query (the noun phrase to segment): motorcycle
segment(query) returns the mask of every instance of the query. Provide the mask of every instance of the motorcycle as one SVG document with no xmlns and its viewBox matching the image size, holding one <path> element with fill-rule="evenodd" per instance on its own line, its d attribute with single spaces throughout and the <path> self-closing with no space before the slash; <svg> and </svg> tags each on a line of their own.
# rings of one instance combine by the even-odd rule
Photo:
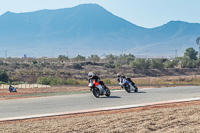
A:
<svg viewBox="0 0 200 133">
<path fill-rule="evenodd" d="M 134 83 L 134 85 L 128 80 L 124 78 L 120 78 L 119 85 L 123 86 L 121 87 L 124 88 L 129 94 L 131 91 L 138 92 L 138 89 L 136 85 Z"/>
<path fill-rule="evenodd" d="M 9 91 L 12 92 L 17 92 L 16 88 L 14 87 L 9 87 Z"/>
<path fill-rule="evenodd" d="M 90 91 L 92 91 L 93 95 L 97 98 L 99 98 L 101 94 L 102 95 L 107 95 L 105 96 L 109 97 L 111 93 L 110 92 L 109 88 L 105 86 L 103 86 L 98 82 L 94 81 L 96 80 L 90 79 L 89 81 L 89 85 L 88 86 L 90 87 Z"/>
</svg>

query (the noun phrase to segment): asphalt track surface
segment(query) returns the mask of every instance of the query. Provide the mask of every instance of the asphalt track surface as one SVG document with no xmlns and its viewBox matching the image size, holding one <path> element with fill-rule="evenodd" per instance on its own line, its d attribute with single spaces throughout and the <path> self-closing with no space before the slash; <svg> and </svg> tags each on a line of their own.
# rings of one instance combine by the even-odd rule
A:
<svg viewBox="0 0 200 133">
<path fill-rule="evenodd" d="M 165 101 L 181 99 L 196 98 L 200 97 L 200 86 L 196 86 L 192 87 L 179 87 L 157 88 L 153 88 L 139 89 L 138 93 L 128 93 L 124 90 L 116 91 L 111 91 L 111 97 L 102 96 L 99 98 L 95 98 L 92 93 L 77 94 L 69 95 L 55 96 L 35 98 L 20 99 L 8 100 L 0 100 L 0 119 L 4 119 L 9 118 L 26 116 L 46 114 L 50 114 L 57 113 L 84 110 L 89 110 L 93 109 L 111 107 L 129 105 L 134 105 L 146 103 L 160 102 Z"/>
</svg>

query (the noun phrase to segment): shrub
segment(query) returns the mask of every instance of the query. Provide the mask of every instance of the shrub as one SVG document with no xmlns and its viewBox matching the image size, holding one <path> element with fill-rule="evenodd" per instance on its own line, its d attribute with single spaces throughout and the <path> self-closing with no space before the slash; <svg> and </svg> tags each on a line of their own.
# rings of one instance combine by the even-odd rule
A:
<svg viewBox="0 0 200 133">
<path fill-rule="evenodd" d="M 122 67 L 122 63 L 118 62 L 114 64 L 115 66 L 115 68 L 121 68 Z"/>
<path fill-rule="evenodd" d="M 188 57 L 184 57 L 181 61 L 181 67 L 184 68 L 192 68 L 196 67 L 196 63 L 195 60 L 192 60 Z"/>
<path fill-rule="evenodd" d="M 112 61 L 109 62 L 104 64 L 104 67 L 109 68 L 115 68 L 114 62 Z"/>
<path fill-rule="evenodd" d="M 82 65 L 79 63 L 74 63 L 73 66 L 73 68 L 81 70 L 82 69 L 83 69 Z"/>
<path fill-rule="evenodd" d="M 72 79 L 67 79 L 67 80 L 62 78 L 52 77 L 39 77 L 37 80 L 37 84 L 49 85 L 53 85 L 51 86 L 56 85 L 86 85 L 88 82 L 86 80 Z"/>
<path fill-rule="evenodd" d="M 37 80 L 37 84 L 50 85 L 51 83 L 50 78 L 46 77 L 39 77 Z"/>
<path fill-rule="evenodd" d="M 103 82 L 106 84 L 111 84 L 111 80 L 108 78 L 104 79 L 103 78 Z"/>
<path fill-rule="evenodd" d="M 79 55 L 78 56 L 73 59 L 73 60 L 78 61 L 85 61 L 86 59 L 86 57 Z"/>
<path fill-rule="evenodd" d="M 129 65 L 131 66 L 129 67 L 140 68 L 149 68 L 149 64 L 150 65 L 148 60 L 147 60 L 143 58 L 139 58 L 135 59 L 135 61 L 131 61 Z"/>
<path fill-rule="evenodd" d="M 163 68 L 164 64 L 163 66 L 163 60 L 161 59 L 152 59 L 152 61 L 150 63 L 151 67 L 154 68 Z"/>
<path fill-rule="evenodd" d="M 68 57 L 64 55 L 59 55 L 58 58 L 60 61 L 64 61 L 68 60 Z"/>
<path fill-rule="evenodd" d="M 168 68 L 173 68 L 178 65 L 178 61 L 174 60 L 167 60 L 164 64 L 165 67 Z"/>
<path fill-rule="evenodd" d="M 7 84 L 5 82 L 1 81 L 0 80 L 0 84 Z"/>
</svg>

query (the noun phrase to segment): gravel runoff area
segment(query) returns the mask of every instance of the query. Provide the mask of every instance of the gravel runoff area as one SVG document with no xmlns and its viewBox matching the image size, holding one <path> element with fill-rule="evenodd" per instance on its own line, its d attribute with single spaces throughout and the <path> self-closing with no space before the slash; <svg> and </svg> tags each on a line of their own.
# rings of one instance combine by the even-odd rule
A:
<svg viewBox="0 0 200 133">
<path fill-rule="evenodd" d="M 186 102 L 167 104 L 158 105 L 143 107 L 127 109 L 108 111 L 89 113 L 51 117 L 24 120 L 12 121 L 0 122 L 0 132 L 7 133 L 28 133 L 26 132 L 34 133 L 38 132 L 46 133 L 50 133 L 57 132 L 61 133 L 72 132 L 98 132 L 96 133 L 103 132 L 116 132 L 147 133 L 152 132 L 159 133 L 163 132 L 164 133 L 169 133 L 174 132 L 179 133 L 196 133 L 200 132 L 200 101 L 194 101 L 190 102 Z"/>
</svg>

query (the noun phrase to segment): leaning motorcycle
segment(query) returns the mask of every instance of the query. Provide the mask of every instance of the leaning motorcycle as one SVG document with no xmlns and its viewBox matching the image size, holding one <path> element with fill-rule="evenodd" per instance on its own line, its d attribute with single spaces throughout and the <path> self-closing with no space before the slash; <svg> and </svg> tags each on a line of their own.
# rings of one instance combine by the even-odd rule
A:
<svg viewBox="0 0 200 133">
<path fill-rule="evenodd" d="M 9 91 L 12 92 L 17 92 L 16 88 L 14 87 L 9 87 Z"/>
<path fill-rule="evenodd" d="M 123 89 L 124 88 L 129 94 L 131 91 L 138 92 L 138 89 L 136 85 L 134 84 L 133 86 L 131 82 L 124 78 L 120 78 L 119 85 L 121 85 Z"/>
<path fill-rule="evenodd" d="M 89 81 L 89 85 L 87 85 L 91 88 L 90 89 L 95 97 L 98 98 L 101 96 L 99 95 L 107 95 L 105 96 L 109 97 L 111 93 L 110 92 L 109 88 L 105 86 L 103 86 L 98 82 L 94 81 L 96 80 L 90 79 Z"/>
</svg>

